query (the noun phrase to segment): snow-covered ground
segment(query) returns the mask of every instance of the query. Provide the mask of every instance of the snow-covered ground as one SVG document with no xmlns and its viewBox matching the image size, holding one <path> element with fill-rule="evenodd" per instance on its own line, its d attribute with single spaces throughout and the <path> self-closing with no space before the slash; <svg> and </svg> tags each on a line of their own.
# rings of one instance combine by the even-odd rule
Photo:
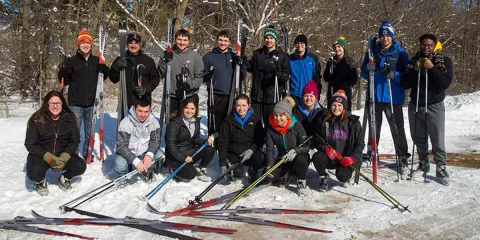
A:
<svg viewBox="0 0 480 240">
<path fill-rule="evenodd" d="M 208 226 L 238 228 L 238 232 L 232 235 L 221 235 L 210 233 L 194 233 L 185 230 L 182 233 L 204 239 L 371 239 L 480 239 L 480 193 L 479 189 L 480 170 L 455 167 L 447 167 L 451 177 L 451 185 L 446 187 L 434 182 L 424 184 L 421 180 L 394 182 L 396 175 L 393 170 L 386 168 L 379 169 L 379 186 L 403 204 L 409 206 L 411 213 L 398 211 L 365 181 L 361 180 L 359 185 L 344 187 L 333 181 L 333 189 L 326 193 L 318 192 L 319 177 L 311 165 L 306 183 L 311 191 L 309 197 L 303 199 L 297 196 L 292 188 L 283 188 L 271 187 L 237 201 L 237 206 L 306 209 L 323 209 L 336 210 L 335 214 L 321 215 L 252 215 L 257 217 L 310 227 L 333 230 L 331 234 L 309 232 L 240 223 L 177 217 L 168 220 L 186 223 L 196 223 Z M 56 184 L 59 173 L 48 172 L 47 177 L 50 192 L 49 196 L 41 197 L 32 190 L 32 184 L 25 176 L 25 165 L 27 152 L 23 145 L 27 119 L 33 111 L 30 104 L 10 104 L 10 112 L 13 118 L 0 120 L 0 155 L 3 159 L 0 200 L 0 220 L 12 219 L 16 216 L 30 217 L 31 209 L 48 216 L 65 217 L 74 217 L 79 215 L 72 213 L 62 214 L 58 207 L 72 199 L 96 187 L 113 179 L 112 163 L 115 141 L 116 113 L 106 115 L 106 143 L 108 158 L 102 163 L 97 161 L 88 166 L 86 173 L 73 181 L 73 191 L 66 193 L 60 190 Z M 448 152 L 463 153 L 475 153 L 480 147 L 480 92 L 446 98 L 446 139 Z M 138 197 L 146 194 L 167 175 L 156 175 L 157 180 L 149 185 L 139 178 L 131 181 L 126 187 L 113 191 L 82 205 L 81 209 L 117 217 L 129 216 L 153 219 L 161 218 L 146 210 L 143 202 L 137 201 Z M 188 200 L 199 194 L 209 184 L 195 180 L 189 183 L 178 183 L 171 181 L 151 199 L 150 203 L 162 211 L 171 211 L 186 205 Z M 62 226 L 46 226 L 50 228 L 105 239 L 167 239 L 164 237 L 124 227 Z M 0 239 L 58 239 L 62 238 L 0 229 Z M 393 153 L 393 143 L 385 120 L 379 149 L 380 153 Z M 210 199 L 241 188 L 241 183 L 226 185 L 218 185 L 207 194 L 204 199 Z M 209 165 L 209 172 L 214 178 L 220 175 L 215 161 Z M 405 128 L 411 150 L 411 141 L 405 107 Z M 371 178 L 371 170 L 367 168 L 362 171 Z M 364 110 L 354 112 L 361 116 Z M 431 176 L 435 174 L 432 166 Z M 207 134 L 204 128 L 201 133 Z"/>
</svg>

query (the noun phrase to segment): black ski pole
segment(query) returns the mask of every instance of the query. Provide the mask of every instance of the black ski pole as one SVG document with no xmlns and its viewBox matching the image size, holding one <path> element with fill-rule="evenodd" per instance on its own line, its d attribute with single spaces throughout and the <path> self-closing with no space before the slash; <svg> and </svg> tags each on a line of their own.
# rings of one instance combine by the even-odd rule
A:
<svg viewBox="0 0 480 240">
<path fill-rule="evenodd" d="M 428 98 L 428 69 L 424 68 L 425 74 L 425 144 L 426 160 L 424 170 L 429 169 L 429 164 L 428 143 Z M 429 183 L 429 181 L 427 179 L 427 171 L 424 171 L 424 181 L 425 183 Z M 427 167 L 428 165 L 428 169 Z"/>
<path fill-rule="evenodd" d="M 412 155 L 412 160 L 410 172 L 410 178 L 406 180 L 411 180 L 413 179 L 413 175 L 414 169 L 413 171 L 415 148 L 416 143 L 417 144 L 416 139 L 417 141 L 416 134 L 418 115 L 419 98 L 420 90 L 420 85 L 421 73 L 421 69 L 418 70 L 417 85 L 417 92 L 415 108 L 414 129 L 413 134 L 414 134 L 413 138 Z"/>
</svg>

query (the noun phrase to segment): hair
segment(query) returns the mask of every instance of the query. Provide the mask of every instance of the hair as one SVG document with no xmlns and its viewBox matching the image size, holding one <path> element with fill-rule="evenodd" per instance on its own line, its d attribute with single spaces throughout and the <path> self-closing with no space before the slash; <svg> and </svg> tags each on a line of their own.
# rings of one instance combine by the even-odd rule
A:
<svg viewBox="0 0 480 240">
<path fill-rule="evenodd" d="M 137 100 L 134 105 L 135 109 L 139 106 L 143 107 L 147 107 L 147 106 L 151 107 L 151 101 L 146 98 L 141 98 Z"/>
<path fill-rule="evenodd" d="M 190 39 L 190 34 L 188 30 L 181 28 L 183 29 L 180 29 L 176 32 L 174 37 L 175 39 L 180 36 L 183 36 L 188 38 L 189 41 Z"/>
<path fill-rule="evenodd" d="M 56 91 L 49 91 L 45 96 L 42 103 L 41 107 L 35 112 L 32 115 L 29 119 L 27 123 L 27 127 L 31 127 L 34 121 L 39 121 L 42 125 L 42 126 L 43 131 L 47 131 L 45 129 L 45 115 L 51 114 L 50 113 L 48 103 L 49 100 L 53 97 L 59 97 L 62 103 L 62 112 L 70 113 L 73 114 L 73 113 L 69 107 L 64 97 L 60 92 Z M 76 117 L 75 120 L 76 122 Z"/>
<path fill-rule="evenodd" d="M 188 98 L 187 98 L 182 101 L 181 100 L 180 108 L 178 110 L 176 115 L 173 116 L 181 116 L 183 112 L 183 111 L 187 106 L 189 103 L 193 103 L 195 107 L 196 108 L 195 113 L 193 117 L 197 118 L 199 111 L 198 101 L 197 101 L 192 97 Z"/>
<path fill-rule="evenodd" d="M 249 97 L 245 94 L 240 94 L 234 99 L 234 103 L 236 104 L 238 100 L 246 100 L 249 105 L 251 104 L 251 101 Z"/>
<path fill-rule="evenodd" d="M 228 38 L 230 41 L 231 39 L 231 38 L 228 30 L 223 30 L 219 31 L 217 35 L 217 39 L 221 36 Z"/>
<path fill-rule="evenodd" d="M 324 122 L 328 120 L 334 116 L 332 112 L 331 111 L 331 105 L 329 106 L 330 108 L 328 112 L 324 118 Z M 344 110 L 341 115 L 341 119 L 342 121 L 346 119 L 348 114 L 347 115 L 348 111 L 345 107 L 344 105 Z"/>
<path fill-rule="evenodd" d="M 433 41 L 434 41 L 435 45 L 437 42 L 437 37 L 433 34 L 424 34 L 419 37 L 419 42 L 421 42 L 425 39 L 429 39 Z"/>
</svg>

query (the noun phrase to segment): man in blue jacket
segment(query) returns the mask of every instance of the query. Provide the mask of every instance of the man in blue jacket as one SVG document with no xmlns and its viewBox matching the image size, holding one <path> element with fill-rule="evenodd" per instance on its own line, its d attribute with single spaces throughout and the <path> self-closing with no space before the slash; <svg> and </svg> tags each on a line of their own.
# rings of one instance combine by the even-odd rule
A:
<svg viewBox="0 0 480 240">
<path fill-rule="evenodd" d="M 228 31 L 222 30 L 217 35 L 217 39 L 216 41 L 217 47 L 213 48 L 211 52 L 207 53 L 203 58 L 204 70 L 207 73 L 205 77 L 204 81 L 208 81 L 207 86 L 208 93 L 213 90 L 214 105 L 209 107 L 209 111 L 213 109 L 215 126 L 214 127 L 217 133 L 220 129 L 221 125 L 225 118 L 229 114 L 228 112 L 230 93 L 235 75 L 235 68 L 237 63 L 240 59 L 236 53 L 232 52 L 232 49 L 229 47 L 231 43 L 231 38 Z M 245 67 L 241 66 L 241 80 L 243 80 L 245 76 Z M 213 89 L 210 89 L 210 82 L 213 76 Z M 209 129 L 209 135 L 214 133 L 213 129 Z M 213 72 L 209 71 L 213 66 Z M 210 95 L 209 93 L 208 101 L 210 102 Z M 240 80 L 239 86 L 241 86 L 241 82 Z"/>
<path fill-rule="evenodd" d="M 302 34 L 296 37 L 294 41 L 295 47 L 295 52 L 290 55 L 290 82 L 291 96 L 298 102 L 302 97 L 302 93 L 303 89 L 308 82 L 312 79 L 316 84 L 318 93 L 321 93 L 321 87 L 322 89 L 321 80 L 321 66 L 318 57 L 309 51 L 308 46 L 307 37 Z"/>
<path fill-rule="evenodd" d="M 408 165 L 407 160 L 410 156 L 406 139 L 404 127 L 404 120 L 402 106 L 405 100 L 405 89 L 401 84 L 409 59 L 408 55 L 394 39 L 394 29 L 387 20 L 384 19 L 378 33 L 379 41 L 373 44 L 374 64 L 368 62 L 368 52 L 366 53 L 361 66 L 361 76 L 368 80 L 370 69 L 375 71 L 374 81 L 375 89 L 375 108 L 376 134 L 377 144 L 379 143 L 382 121 L 382 113 L 385 112 L 396 147 L 396 153 L 399 159 L 400 165 L 400 172 L 402 175 Z M 392 96 L 390 96 L 389 88 L 387 79 L 390 79 Z M 369 138 L 369 151 L 371 147 L 370 136 Z M 393 115 L 390 102 L 391 103 L 393 101 Z"/>
</svg>

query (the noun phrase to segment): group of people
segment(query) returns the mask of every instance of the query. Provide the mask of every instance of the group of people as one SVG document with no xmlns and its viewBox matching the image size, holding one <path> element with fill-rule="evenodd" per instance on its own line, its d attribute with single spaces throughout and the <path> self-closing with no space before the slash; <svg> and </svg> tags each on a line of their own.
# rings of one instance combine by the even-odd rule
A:
<svg viewBox="0 0 480 240">
<path fill-rule="evenodd" d="M 242 179 L 246 165 L 249 182 L 255 181 L 261 169 L 265 172 L 282 159 L 286 162 L 268 176 L 276 181 L 287 183 L 292 176 L 296 176 L 298 193 L 305 195 L 307 169 L 312 161 L 320 179 L 319 190 L 326 191 L 329 187 L 328 169 L 335 169 L 336 178 L 341 182 L 350 181 L 355 168 L 360 169 L 365 142 L 359 117 L 352 114 L 352 87 L 357 83 L 358 71 L 354 60 L 348 55 L 346 38 L 340 36 L 331 44 L 335 54 L 328 59 L 323 75 L 327 88 L 328 107 L 324 108 L 319 102 L 322 85 L 322 76 L 319 58 L 309 50 L 307 36 L 299 35 L 294 39 L 295 51 L 289 55 L 278 46 L 279 34 L 271 25 L 264 31 L 264 44 L 248 58 L 232 51 L 229 31 L 219 31 L 214 49 L 203 57 L 190 48 L 190 33 L 183 28 L 174 34 L 173 51 L 164 51 L 156 68 L 153 59 L 142 52 L 142 37 L 136 32 L 127 33 L 126 57 L 116 57 L 110 68 L 100 63 L 98 57 L 92 55 L 93 38 L 85 28 L 80 31 L 77 40 L 78 49 L 76 55 L 65 60 L 57 76 L 68 86 L 68 104 L 62 94 L 52 91 L 45 96 L 42 106 L 29 118 L 25 142 L 29 154 L 27 158 L 27 175 L 35 184 L 35 190 L 42 195 L 47 195 L 46 171 L 50 168 L 55 171 L 66 171 L 58 178 L 59 187 L 65 190 L 71 189 L 70 179 L 84 173 L 86 166 L 87 143 L 91 127 L 92 111 L 95 102 L 96 80 L 100 71 L 115 84 L 119 81 L 121 71 L 125 70 L 129 113 L 118 126 L 114 170 L 120 177 L 135 169 L 142 173 L 150 171 L 154 163 L 165 155 L 165 164 L 171 172 L 182 166 L 174 178 L 179 181 L 188 181 L 194 178 L 207 182 L 212 180 L 206 169 L 218 151 L 220 172 L 225 173 L 230 181 Z M 412 88 L 408 110 L 412 137 L 421 161 L 417 169 L 426 173 L 429 169 L 427 141 L 430 137 L 437 167 L 436 176 L 442 184 L 447 184 L 446 157 L 444 141 L 445 119 L 443 100 L 453 77 L 452 61 L 441 52 L 441 44 L 433 34 L 424 34 L 419 39 L 420 50 L 410 60 L 408 55 L 394 39 L 394 29 L 387 21 L 383 21 L 378 32 L 379 41 L 373 43 L 374 62 L 369 62 L 367 53 L 359 69 L 362 77 L 368 79 L 369 72 L 374 71 L 377 142 L 380 135 L 382 112 L 386 115 L 395 143 L 396 152 L 402 166 L 407 165 L 409 156 L 404 129 L 402 106 L 405 100 L 405 90 Z M 165 154 L 160 150 L 161 135 L 160 124 L 151 112 L 152 94 L 162 78 L 166 78 L 168 63 L 171 67 L 171 76 L 169 124 L 165 134 Z M 209 93 L 209 110 L 214 113 L 214 127 L 209 128 L 209 135 L 219 133 L 218 142 L 211 137 L 203 140 L 200 135 L 199 99 L 198 90 L 206 81 Z M 247 72 L 253 73 L 250 96 L 243 93 L 231 96 L 236 65 L 241 67 L 240 81 L 244 81 Z M 85 136 L 83 148 L 78 148 L 82 122 Z M 138 77 L 136 69 L 141 63 L 145 68 Z M 234 163 L 238 165 L 227 175 L 226 172 Z M 137 78 L 142 78 L 142 85 L 138 84 Z M 304 142 L 309 136 L 313 136 L 312 140 Z M 228 105 L 233 96 L 233 106 Z"/>
</svg>

